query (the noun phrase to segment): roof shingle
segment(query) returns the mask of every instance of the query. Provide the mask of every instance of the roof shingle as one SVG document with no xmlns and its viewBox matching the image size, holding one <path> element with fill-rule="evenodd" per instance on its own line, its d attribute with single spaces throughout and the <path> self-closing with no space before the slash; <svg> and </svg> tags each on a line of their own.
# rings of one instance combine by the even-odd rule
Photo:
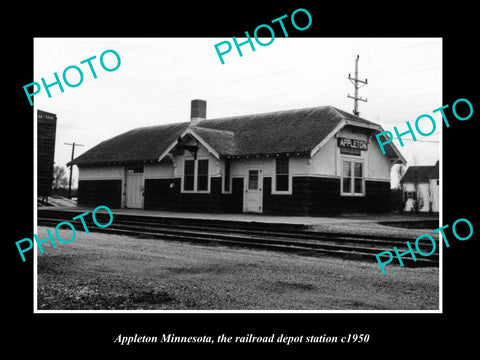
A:
<svg viewBox="0 0 480 360">
<path fill-rule="evenodd" d="M 147 127 L 137 128 L 102 142 L 73 160 L 71 163 L 78 165 L 91 165 L 112 163 L 116 162 L 129 163 L 148 161 L 156 161 L 161 153 L 189 126 L 189 122 Z"/>
<path fill-rule="evenodd" d="M 416 183 L 429 182 L 430 179 L 438 179 L 438 161 L 434 166 L 410 166 L 405 173 L 401 180 L 402 183 Z M 436 169 L 436 177 L 435 174 L 435 167 Z"/>
<path fill-rule="evenodd" d="M 190 128 L 222 156 L 241 156 L 261 154 L 296 153 L 309 153 L 338 126 L 342 120 L 348 120 L 363 124 L 380 128 L 377 124 L 368 121 L 331 106 L 321 106 L 309 108 L 205 120 L 200 121 Z M 158 159 L 178 137 L 190 126 L 190 122 L 155 126 L 135 129 L 102 142 L 70 162 L 78 165 L 97 164 L 103 164 L 115 162 L 133 162 L 154 161 Z"/>
</svg>

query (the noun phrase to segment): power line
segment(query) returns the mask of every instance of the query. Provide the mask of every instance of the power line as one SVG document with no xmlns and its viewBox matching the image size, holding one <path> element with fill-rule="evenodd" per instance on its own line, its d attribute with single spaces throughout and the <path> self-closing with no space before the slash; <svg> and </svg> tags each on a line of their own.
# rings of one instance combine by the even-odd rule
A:
<svg viewBox="0 0 480 360">
<path fill-rule="evenodd" d="M 439 141 L 431 140 L 420 140 L 406 139 L 402 139 L 402 143 L 404 141 L 411 141 L 420 142 L 424 142 L 439 143 Z M 398 138 L 393 138 L 398 141 L 399 141 Z"/>
</svg>

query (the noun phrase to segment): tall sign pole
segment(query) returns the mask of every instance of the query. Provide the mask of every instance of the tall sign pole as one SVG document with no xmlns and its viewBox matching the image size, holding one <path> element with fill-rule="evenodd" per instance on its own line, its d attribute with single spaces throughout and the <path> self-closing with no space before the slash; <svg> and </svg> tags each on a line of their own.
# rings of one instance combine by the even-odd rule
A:
<svg viewBox="0 0 480 360">
<path fill-rule="evenodd" d="M 355 92 L 354 91 L 354 96 L 350 96 L 350 94 L 347 95 L 347 97 L 354 99 L 354 107 L 353 114 L 357 116 L 359 116 L 358 105 L 358 100 L 362 101 L 367 102 L 367 99 L 364 99 L 358 96 L 358 89 L 368 84 L 368 80 L 367 79 L 363 80 L 358 79 L 358 66 L 359 56 L 358 54 L 355 63 L 355 76 L 353 79 L 349 73 L 348 78 L 351 81 L 354 86 Z M 363 84 L 364 85 L 359 85 L 359 83 Z"/>
<path fill-rule="evenodd" d="M 71 164 L 70 167 L 69 187 L 68 192 L 68 198 L 71 199 L 71 190 L 72 176 L 73 164 Z M 75 146 L 85 146 L 81 144 L 77 144 L 74 142 L 72 143 L 63 143 L 66 145 L 70 145 L 72 146 L 71 161 L 73 161 L 74 157 Z"/>
</svg>

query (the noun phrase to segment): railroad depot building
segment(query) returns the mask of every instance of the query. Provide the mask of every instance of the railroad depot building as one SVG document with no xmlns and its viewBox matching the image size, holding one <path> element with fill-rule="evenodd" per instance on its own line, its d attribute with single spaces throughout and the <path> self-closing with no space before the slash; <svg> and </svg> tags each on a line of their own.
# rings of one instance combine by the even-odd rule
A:
<svg viewBox="0 0 480 360">
<path fill-rule="evenodd" d="M 69 163 L 79 167 L 78 206 L 93 206 L 106 205 L 112 208 L 137 208 L 192 212 L 246 212 L 289 215 L 309 215 L 344 212 L 381 212 L 390 210 L 390 171 L 393 164 L 406 162 L 393 143 L 387 144 L 385 156 L 381 152 L 374 135 L 383 130 L 379 125 L 330 106 L 326 106 L 259 114 L 212 119 L 206 119 L 206 101 L 194 99 L 191 103 L 191 119 L 187 122 L 137 128 L 102 142 Z"/>
<path fill-rule="evenodd" d="M 410 166 L 405 173 L 401 180 L 404 204 L 404 211 L 435 212 L 439 212 L 439 195 L 440 191 L 439 186 L 439 160 L 432 166 Z"/>
</svg>

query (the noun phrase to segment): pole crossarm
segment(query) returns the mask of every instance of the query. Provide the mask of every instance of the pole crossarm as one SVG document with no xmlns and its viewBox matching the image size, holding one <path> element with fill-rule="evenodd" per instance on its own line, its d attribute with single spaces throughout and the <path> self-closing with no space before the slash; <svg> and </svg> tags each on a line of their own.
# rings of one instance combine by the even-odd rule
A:
<svg viewBox="0 0 480 360">
<path fill-rule="evenodd" d="M 348 94 L 347 97 L 358 100 L 366 102 L 368 102 L 368 99 L 365 98 L 365 99 L 361 97 L 355 97 Z"/>
<path fill-rule="evenodd" d="M 354 86 L 355 93 L 354 96 L 347 94 L 347 97 L 354 99 L 354 107 L 353 114 L 357 116 L 359 116 L 358 105 L 358 101 L 368 102 L 368 100 L 363 98 L 359 97 L 358 93 L 358 89 L 368 84 L 368 79 L 362 80 L 358 79 L 358 66 L 359 56 L 358 54 L 355 63 L 355 76 L 353 77 L 349 73 L 348 78 Z M 361 84 L 363 85 L 359 85 L 359 83 Z"/>
</svg>

